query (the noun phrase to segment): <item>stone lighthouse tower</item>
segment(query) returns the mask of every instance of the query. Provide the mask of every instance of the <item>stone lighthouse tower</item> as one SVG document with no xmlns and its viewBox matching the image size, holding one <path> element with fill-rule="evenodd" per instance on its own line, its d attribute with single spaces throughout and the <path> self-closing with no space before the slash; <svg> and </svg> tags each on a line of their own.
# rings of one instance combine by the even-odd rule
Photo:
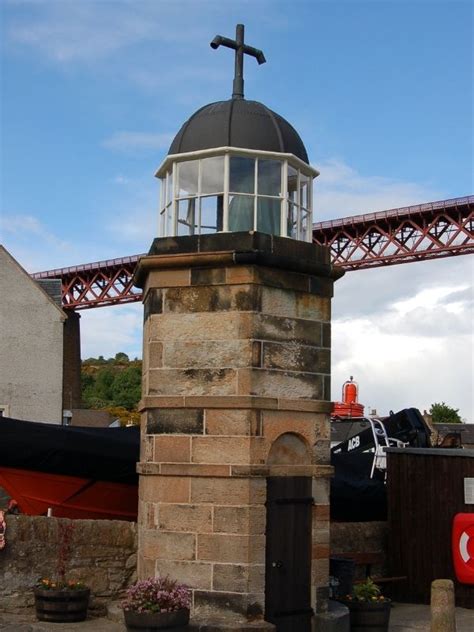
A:
<svg viewBox="0 0 474 632">
<path fill-rule="evenodd" d="M 243 56 L 247 54 L 264 63 L 263 53 L 245 44 L 243 26 L 239 24 L 235 41 L 218 35 L 210 46 L 226 46 L 236 51 L 233 98 L 204 106 L 187 120 L 177 134 L 156 176 L 161 180 L 160 237 L 154 240 L 148 255 L 140 260 L 135 283 L 143 289 L 144 313 L 143 385 L 139 523 L 139 577 L 169 575 L 192 587 L 194 619 L 227 619 L 226 629 L 247 630 L 251 622 L 260 629 L 287 631 L 309 632 L 314 611 L 325 609 L 327 594 L 329 546 L 329 516 L 330 306 L 334 282 L 342 273 L 331 265 L 328 250 L 312 244 L 312 181 L 319 173 L 310 166 L 305 146 L 295 129 L 283 118 L 260 103 L 243 98 Z"/>
</svg>

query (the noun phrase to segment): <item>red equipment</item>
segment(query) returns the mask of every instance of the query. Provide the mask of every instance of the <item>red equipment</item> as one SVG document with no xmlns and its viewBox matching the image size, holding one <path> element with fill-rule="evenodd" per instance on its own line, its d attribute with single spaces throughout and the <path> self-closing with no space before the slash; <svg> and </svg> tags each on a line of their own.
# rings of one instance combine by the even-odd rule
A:
<svg viewBox="0 0 474 632">
<path fill-rule="evenodd" d="M 351 376 L 349 381 L 347 381 L 343 384 L 342 391 L 342 402 L 332 402 L 332 416 L 342 418 L 363 417 L 364 413 L 364 406 L 358 402 L 358 384 L 353 381 L 353 376 Z"/>
<path fill-rule="evenodd" d="M 474 513 L 458 513 L 454 518 L 452 532 L 452 549 L 453 563 L 457 580 L 464 584 L 474 584 Z"/>
</svg>

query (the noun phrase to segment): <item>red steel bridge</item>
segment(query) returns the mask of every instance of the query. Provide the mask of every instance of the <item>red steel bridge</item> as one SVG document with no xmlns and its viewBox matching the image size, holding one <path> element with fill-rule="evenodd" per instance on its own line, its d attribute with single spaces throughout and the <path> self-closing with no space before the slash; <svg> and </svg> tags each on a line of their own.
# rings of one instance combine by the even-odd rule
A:
<svg viewBox="0 0 474 632">
<path fill-rule="evenodd" d="M 313 227 L 313 242 L 330 247 L 333 263 L 349 270 L 364 269 L 438 258 L 474 253 L 474 195 L 452 199 L 315 223 Z M 126 257 L 35 273 L 31 275 L 34 279 L 61 278 L 63 307 L 76 310 L 134 302 L 141 300 L 141 292 L 131 284 L 138 259 L 144 255 Z"/>
</svg>

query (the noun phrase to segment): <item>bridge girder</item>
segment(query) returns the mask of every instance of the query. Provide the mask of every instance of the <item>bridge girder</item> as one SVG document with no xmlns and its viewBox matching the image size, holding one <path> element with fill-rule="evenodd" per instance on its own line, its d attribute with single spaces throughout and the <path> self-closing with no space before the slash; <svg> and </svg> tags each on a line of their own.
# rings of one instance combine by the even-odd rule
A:
<svg viewBox="0 0 474 632">
<path fill-rule="evenodd" d="M 333 263 L 349 270 L 364 269 L 474 253 L 474 195 L 460 198 L 412 206 L 317 223 L 313 225 L 313 242 L 329 247 Z M 136 265 L 142 254 L 128 257 L 35 273 L 30 276 L 34 278 L 62 278 L 62 300 L 64 308 L 78 310 L 135 302 L 141 300 L 142 292 L 133 286 L 132 281 Z"/>
</svg>

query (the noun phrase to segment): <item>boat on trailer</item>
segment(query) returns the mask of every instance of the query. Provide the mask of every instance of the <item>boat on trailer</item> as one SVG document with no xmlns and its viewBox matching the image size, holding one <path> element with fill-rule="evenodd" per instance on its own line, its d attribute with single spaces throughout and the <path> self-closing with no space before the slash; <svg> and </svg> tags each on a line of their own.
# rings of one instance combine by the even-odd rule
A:
<svg viewBox="0 0 474 632">
<path fill-rule="evenodd" d="M 16 503 L 20 512 L 29 515 L 50 515 L 70 518 L 136 520 L 138 508 L 138 478 L 135 465 L 139 459 L 140 427 L 108 428 L 77 427 L 19 420 L 3 417 L 0 421 L 0 485 Z"/>
<path fill-rule="evenodd" d="M 352 378 L 343 384 L 342 401 L 333 403 L 331 422 L 331 429 L 334 440 L 331 449 L 331 463 L 334 468 L 334 476 L 331 480 L 331 519 L 342 521 L 364 521 L 385 520 L 387 516 L 386 477 L 386 458 L 385 449 L 389 447 L 431 447 L 430 437 L 431 431 L 417 408 L 406 408 L 384 417 L 364 416 L 364 406 L 358 402 L 358 387 Z"/>
</svg>

